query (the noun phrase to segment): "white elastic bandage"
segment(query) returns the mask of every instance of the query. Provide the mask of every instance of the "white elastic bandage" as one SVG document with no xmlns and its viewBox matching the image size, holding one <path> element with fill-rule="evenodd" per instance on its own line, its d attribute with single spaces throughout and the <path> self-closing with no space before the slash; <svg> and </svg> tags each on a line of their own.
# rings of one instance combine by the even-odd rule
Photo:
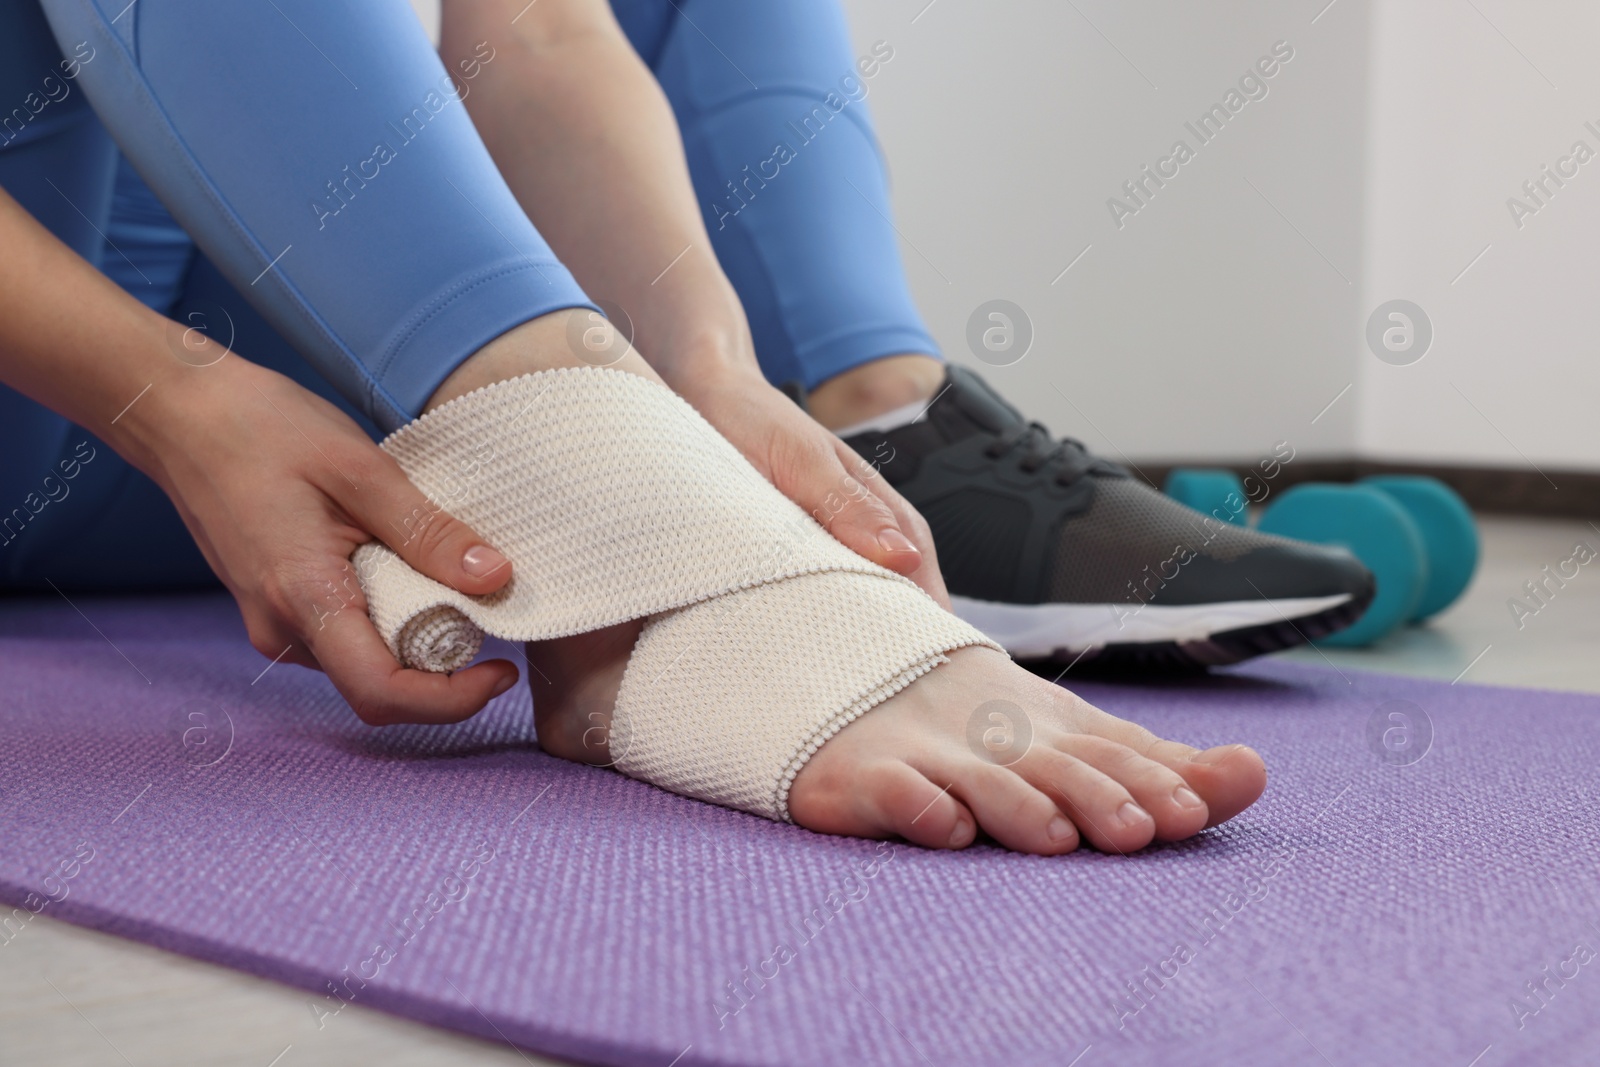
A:
<svg viewBox="0 0 1600 1067">
<path fill-rule="evenodd" d="M 362 545 L 352 557 L 377 629 L 402 664 L 431 671 L 458 670 L 476 655 L 485 631 L 510 640 L 546 640 L 649 616 L 625 672 L 609 739 L 617 769 L 679 793 L 785 820 L 789 785 L 806 759 L 843 726 L 944 660 L 944 652 L 970 645 L 997 646 L 936 604 L 912 583 L 847 550 L 769 483 L 683 400 L 658 383 L 618 370 L 588 367 L 548 371 L 498 383 L 447 403 L 391 435 L 381 444 L 432 503 L 465 522 L 512 561 L 513 580 L 490 597 L 469 597 L 417 573 L 381 542 Z M 418 532 L 430 517 L 422 512 L 405 525 Z"/>
</svg>

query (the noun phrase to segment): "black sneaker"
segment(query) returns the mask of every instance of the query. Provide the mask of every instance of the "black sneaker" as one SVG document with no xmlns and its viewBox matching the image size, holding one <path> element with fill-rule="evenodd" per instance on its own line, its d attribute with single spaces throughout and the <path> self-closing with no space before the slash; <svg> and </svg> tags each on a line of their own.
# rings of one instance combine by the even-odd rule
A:
<svg viewBox="0 0 1600 1067">
<path fill-rule="evenodd" d="M 1070 439 L 1055 440 L 1039 423 L 1029 423 L 973 371 L 953 365 L 924 418 L 891 431 L 859 433 L 846 441 L 916 507 L 931 525 L 938 558 L 957 613 L 1021 659 L 1078 662 L 1114 669 L 1189 669 L 1233 663 L 1311 641 L 1354 623 L 1370 603 L 1376 589 L 1372 575 L 1349 552 L 1264 534 L 1213 519 L 1174 501 Z"/>
</svg>

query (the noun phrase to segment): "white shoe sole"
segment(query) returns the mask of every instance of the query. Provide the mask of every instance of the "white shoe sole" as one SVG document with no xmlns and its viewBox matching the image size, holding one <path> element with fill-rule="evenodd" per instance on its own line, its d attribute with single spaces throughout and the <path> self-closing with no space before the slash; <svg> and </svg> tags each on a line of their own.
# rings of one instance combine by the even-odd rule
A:
<svg viewBox="0 0 1600 1067">
<path fill-rule="evenodd" d="M 955 613 L 1020 659 L 1049 657 L 1062 651 L 1077 652 L 1108 645 L 1202 642 L 1213 634 L 1320 614 L 1353 599 L 1349 593 L 1330 596 L 1212 603 L 1188 606 L 1047 603 L 1028 605 L 984 601 L 958 596 L 951 597 Z"/>
</svg>

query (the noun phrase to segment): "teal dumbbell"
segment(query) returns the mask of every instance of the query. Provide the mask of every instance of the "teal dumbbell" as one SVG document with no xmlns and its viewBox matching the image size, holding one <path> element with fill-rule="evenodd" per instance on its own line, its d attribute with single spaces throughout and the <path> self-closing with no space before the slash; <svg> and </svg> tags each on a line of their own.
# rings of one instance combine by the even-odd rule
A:
<svg viewBox="0 0 1600 1067">
<path fill-rule="evenodd" d="M 1174 468 L 1168 475 L 1164 488 L 1165 494 L 1187 506 L 1217 519 L 1239 525 L 1247 525 L 1247 499 L 1241 479 L 1231 470 L 1206 468 Z"/>
<path fill-rule="evenodd" d="M 1417 476 L 1382 476 L 1351 485 L 1307 483 L 1290 488 L 1265 511 L 1258 528 L 1261 532 L 1350 549 L 1374 575 L 1378 589 L 1371 605 L 1355 624 L 1323 640 L 1330 645 L 1361 646 L 1373 643 L 1401 625 L 1426 619 L 1451 604 L 1468 585 L 1477 562 L 1478 538 L 1469 510 L 1455 493 L 1438 480 Z"/>
<path fill-rule="evenodd" d="M 1428 576 L 1418 603 L 1407 621 L 1418 622 L 1437 614 L 1454 602 L 1467 588 L 1476 569 L 1480 549 L 1478 533 L 1470 510 L 1460 496 L 1438 479 L 1411 475 L 1384 475 L 1365 478 L 1359 483 L 1380 490 L 1400 503 L 1416 525 L 1423 541 L 1428 563 Z"/>
</svg>

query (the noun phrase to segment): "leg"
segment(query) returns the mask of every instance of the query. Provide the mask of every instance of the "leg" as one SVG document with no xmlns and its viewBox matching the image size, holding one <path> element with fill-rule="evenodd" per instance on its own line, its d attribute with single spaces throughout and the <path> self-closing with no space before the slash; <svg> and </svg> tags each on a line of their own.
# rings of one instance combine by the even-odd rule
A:
<svg viewBox="0 0 1600 1067">
<path fill-rule="evenodd" d="M 349 400 L 386 430 L 417 416 L 434 390 L 467 356 L 523 322 L 588 301 L 514 201 L 461 106 L 458 93 L 408 6 L 399 3 L 356 8 L 296 2 L 247 7 L 145 1 L 132 7 L 104 0 L 45 0 L 43 7 L 59 42 L 88 41 L 95 55 L 77 79 L 131 162 L 228 280 Z M 272 102 L 258 121 L 221 121 L 213 103 L 218 99 Z M 316 123 L 278 123 L 275 115 L 318 115 Z"/>
<path fill-rule="evenodd" d="M 147 478 L 91 434 L 17 392 L 0 386 L 0 487 L 0 588 L 41 590 L 166 588 L 214 585 L 215 580 L 170 502 Z M 62 58 L 37 7 L 23 4 L 7 18 L 0 40 L 0 78 L 7 99 L 49 98 L 27 124 L 14 124 L 0 134 L 0 185 L 59 239 L 88 261 L 123 273 L 135 294 L 153 302 L 170 301 L 182 263 L 169 263 L 165 276 L 117 227 L 117 149 L 62 66 Z"/>
<path fill-rule="evenodd" d="M 0 532 L 0 585 L 12 589 L 114 590 L 215 587 L 218 582 L 169 499 L 158 486 L 91 433 L 12 390 L 0 386 L 0 451 L 11 459 L 0 498 L 20 505 Z M 284 374 L 341 409 L 377 438 L 379 432 L 284 340 L 202 255 L 117 151 L 98 123 L 85 111 L 83 129 L 0 152 L 0 187 L 29 198 L 24 205 L 55 234 L 147 306 L 174 319 L 173 342 L 186 330 L 202 331 L 259 364 Z M 49 183 L 65 191 L 88 176 L 116 172 L 112 190 L 99 196 L 72 193 L 72 204 Z M 79 214 L 74 205 L 96 211 L 91 218 Z M 28 195 L 37 185 L 50 195 Z"/>
<path fill-rule="evenodd" d="M 764 372 L 776 385 L 795 381 L 811 392 L 811 413 L 833 428 L 933 395 L 943 374 L 937 351 L 910 297 L 890 216 L 885 174 L 865 101 L 873 79 L 894 53 L 884 42 L 856 57 L 838 5 L 816 0 L 773 0 L 754 5 L 731 0 L 689 0 L 673 9 L 636 0 L 613 0 L 618 19 L 662 84 L 682 130 L 691 172 L 716 253 L 744 305 Z"/>
<path fill-rule="evenodd" d="M 19 5 L 0 34 L 0 65 L 8 98 L 33 99 L 37 114 L 0 132 L 0 185 L 61 241 L 151 309 L 208 332 L 260 363 L 286 374 L 361 418 L 232 288 L 203 257 L 196 259 L 193 243 L 119 153 L 76 84 L 74 63 L 62 57 L 38 6 Z M 169 499 L 153 482 L 92 434 L 17 392 L 0 386 L 0 451 L 10 460 L 0 472 L 0 496 L 10 508 L 0 526 L 0 584 L 9 589 L 119 590 L 214 586 L 218 583 Z M 92 54 L 91 48 L 73 46 L 74 58 Z"/>
</svg>

